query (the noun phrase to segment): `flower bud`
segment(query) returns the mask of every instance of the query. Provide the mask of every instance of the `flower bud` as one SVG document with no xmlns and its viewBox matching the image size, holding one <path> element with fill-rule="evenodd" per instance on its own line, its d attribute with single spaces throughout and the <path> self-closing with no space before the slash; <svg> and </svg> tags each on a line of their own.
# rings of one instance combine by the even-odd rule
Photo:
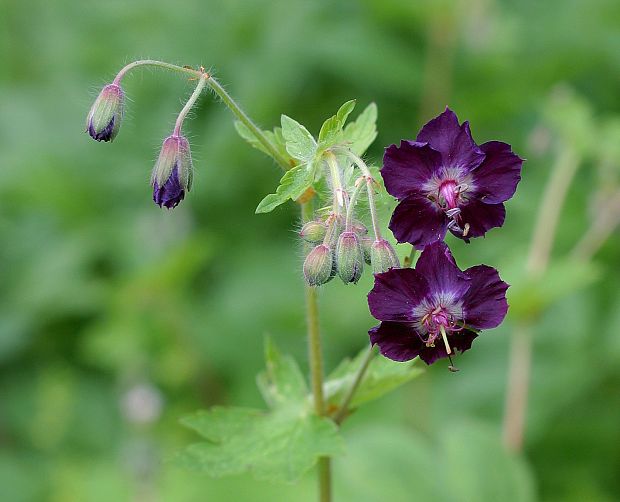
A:
<svg viewBox="0 0 620 502">
<path fill-rule="evenodd" d="M 190 191 L 193 177 L 193 169 L 189 142 L 185 137 L 173 134 L 165 139 L 151 177 L 151 183 L 153 187 L 153 201 L 161 207 L 174 208 L 184 199 L 185 193 Z"/>
<path fill-rule="evenodd" d="M 319 286 L 328 282 L 334 277 L 334 262 L 332 250 L 328 246 L 321 244 L 312 249 L 304 261 L 303 271 L 306 282 L 311 286 Z"/>
<path fill-rule="evenodd" d="M 86 130 L 92 138 L 98 141 L 110 142 L 114 140 L 119 131 L 124 112 L 124 93 L 119 85 L 115 84 L 109 84 L 104 87 L 92 106 L 87 118 Z"/>
<path fill-rule="evenodd" d="M 364 258 L 365 263 L 369 265 L 371 264 L 371 251 L 372 245 L 374 241 L 371 237 L 362 237 L 360 240 L 360 246 L 362 250 Z"/>
<path fill-rule="evenodd" d="M 307 242 L 314 244 L 317 244 L 323 241 L 326 233 L 327 227 L 324 222 L 316 221 L 310 221 L 305 223 L 299 233 L 300 237 Z"/>
<path fill-rule="evenodd" d="M 349 232 L 345 231 L 340 235 L 337 246 L 336 257 L 337 270 L 339 275 L 345 284 L 351 282 L 356 284 L 362 274 L 364 262 L 363 253 L 360 246 L 357 234 L 354 232 Z"/>
<path fill-rule="evenodd" d="M 371 248 L 371 261 L 374 274 L 385 272 L 392 268 L 399 268 L 400 264 L 399 260 L 393 247 L 384 239 L 373 241 Z"/>
<path fill-rule="evenodd" d="M 354 231 L 357 235 L 361 237 L 367 235 L 368 231 L 367 227 L 365 225 L 358 221 L 354 221 L 352 224 L 352 231 Z"/>
</svg>

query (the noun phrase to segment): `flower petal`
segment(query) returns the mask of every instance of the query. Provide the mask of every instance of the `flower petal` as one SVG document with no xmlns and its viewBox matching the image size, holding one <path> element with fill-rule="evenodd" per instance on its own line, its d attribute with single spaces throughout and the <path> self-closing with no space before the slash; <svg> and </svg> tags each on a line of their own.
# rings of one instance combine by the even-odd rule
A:
<svg viewBox="0 0 620 502">
<path fill-rule="evenodd" d="M 370 339 L 372 344 L 380 347 L 381 354 L 390 359 L 401 362 L 408 361 L 419 355 L 424 344 L 415 330 L 411 326 L 404 323 L 392 322 L 381 322 L 379 326 L 374 327 L 369 330 Z"/>
<path fill-rule="evenodd" d="M 398 242 L 409 242 L 418 249 L 423 249 L 425 245 L 433 242 L 442 240 L 445 236 L 447 228 L 447 219 L 444 213 L 431 201 L 426 197 L 416 193 L 408 196 L 396 207 L 389 224 L 390 228 Z"/>
<path fill-rule="evenodd" d="M 433 149 L 427 144 L 402 139 L 400 146 L 392 145 L 385 150 L 381 172 L 388 193 L 399 199 L 404 198 L 412 192 L 421 191 L 423 185 L 431 179 L 436 170 L 440 168 L 442 160 L 440 153 Z"/>
<path fill-rule="evenodd" d="M 375 275 L 375 285 L 368 295 L 368 302 L 371 314 L 376 318 L 383 321 L 413 321 L 412 310 L 422 301 L 429 291 L 428 282 L 414 269 L 408 268 L 404 269 L 391 269 L 386 272 Z"/>
<path fill-rule="evenodd" d="M 523 161 L 519 156 L 513 153 L 509 144 L 497 141 L 491 141 L 481 145 L 480 149 L 487 155 L 481 165 L 473 171 L 473 178 L 476 191 L 481 194 L 483 201 L 488 204 L 495 204 L 503 202 L 509 199 L 514 195 L 517 185 L 521 179 L 520 175 Z"/>
<path fill-rule="evenodd" d="M 425 247 L 416 264 L 415 269 L 427 280 L 431 293 L 448 293 L 454 296 L 457 302 L 469 287 L 470 278 L 458 268 L 447 245 L 443 242 L 436 242 Z"/>
<path fill-rule="evenodd" d="M 484 153 L 476 144 L 472 138 L 468 121 L 459 126 L 458 118 L 452 110 L 447 107 L 444 112 L 427 123 L 422 129 L 416 138 L 418 142 L 426 142 L 434 149 L 440 152 L 442 156 L 443 165 L 447 167 L 459 167 L 471 170 L 479 166 L 485 157 Z"/>
<path fill-rule="evenodd" d="M 164 206 L 169 209 L 176 207 L 184 198 L 185 192 L 179 181 L 178 168 L 176 163 L 167 181 L 160 187 L 155 180 L 153 183 L 153 201 L 161 207 Z"/>
<path fill-rule="evenodd" d="M 464 330 L 459 332 L 454 332 L 448 335 L 448 340 L 454 356 L 454 354 L 457 350 L 462 353 L 471 348 L 472 341 L 478 336 L 474 331 Z M 427 364 L 430 365 L 439 359 L 446 358 L 448 355 L 443 341 L 437 340 L 434 347 L 427 347 L 423 344 L 419 354 L 420 358 Z"/>
<path fill-rule="evenodd" d="M 503 204 L 487 204 L 477 199 L 472 198 L 466 205 L 460 206 L 461 211 L 460 215 L 460 219 L 463 225 L 469 224 L 469 231 L 465 238 L 457 232 L 451 231 L 454 235 L 468 242 L 470 238 L 483 236 L 486 232 L 492 228 L 502 226 L 505 219 L 505 208 Z"/>
<path fill-rule="evenodd" d="M 476 329 L 487 329 L 496 327 L 501 323 L 506 315 L 508 308 L 506 297 L 506 291 L 509 286 L 500 277 L 496 269 L 485 265 L 480 265 L 468 269 L 464 272 L 471 278 L 470 287 L 463 299 L 463 307 L 466 325 Z"/>
</svg>

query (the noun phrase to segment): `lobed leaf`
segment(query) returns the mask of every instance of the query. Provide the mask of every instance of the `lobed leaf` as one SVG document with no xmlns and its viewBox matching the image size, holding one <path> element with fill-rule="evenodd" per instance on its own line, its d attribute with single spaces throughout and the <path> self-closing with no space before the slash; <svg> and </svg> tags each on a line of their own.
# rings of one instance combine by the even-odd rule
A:
<svg viewBox="0 0 620 502">
<path fill-rule="evenodd" d="M 294 200 L 300 197 L 307 189 L 311 187 L 314 180 L 314 169 L 306 164 L 303 164 L 292 168 L 285 173 L 282 177 L 279 185 L 274 194 L 269 194 L 260 202 L 255 211 L 257 213 L 265 213 L 270 212 L 275 208 L 290 199 Z"/>
<path fill-rule="evenodd" d="M 349 144 L 349 148 L 357 155 L 363 155 L 375 139 L 377 135 L 376 123 L 377 117 L 377 107 L 375 103 L 371 103 L 365 109 L 357 118 L 357 119 L 346 126 L 343 133 L 344 140 Z"/>
<path fill-rule="evenodd" d="M 418 359 L 405 363 L 398 363 L 385 358 L 375 356 L 371 361 L 364 377 L 350 404 L 350 408 L 356 408 L 365 403 L 379 398 L 418 376 L 424 371 L 420 365 Z M 328 405 L 339 406 L 350 388 L 367 353 L 368 349 L 364 349 L 354 359 L 346 359 L 330 374 L 325 383 L 325 392 Z"/>
<path fill-rule="evenodd" d="M 316 150 L 317 144 L 313 137 L 305 127 L 286 115 L 281 115 L 282 135 L 286 142 L 286 150 L 292 157 L 306 163 L 310 162 L 313 158 Z"/>
<path fill-rule="evenodd" d="M 290 162 L 292 159 L 286 149 L 286 143 L 282 134 L 281 128 L 277 127 L 273 131 L 263 130 L 262 132 L 275 147 L 282 157 Z M 253 147 L 266 154 L 272 156 L 268 149 L 257 139 L 247 127 L 246 125 L 239 121 L 235 121 L 234 125 L 237 133 Z"/>
</svg>

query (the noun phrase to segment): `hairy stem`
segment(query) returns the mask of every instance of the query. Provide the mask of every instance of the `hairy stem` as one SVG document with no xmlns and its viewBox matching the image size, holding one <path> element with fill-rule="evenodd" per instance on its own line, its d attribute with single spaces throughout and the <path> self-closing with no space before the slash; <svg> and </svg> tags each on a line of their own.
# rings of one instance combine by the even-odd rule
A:
<svg viewBox="0 0 620 502">
<path fill-rule="evenodd" d="M 352 224 L 354 209 L 358 197 L 365 184 L 364 178 L 361 178 L 356 181 L 356 185 L 354 190 L 349 201 L 346 217 L 345 224 L 345 231 L 351 232 L 352 228 Z"/>
<path fill-rule="evenodd" d="M 306 299 L 306 313 L 308 344 L 308 351 L 311 375 L 311 385 L 313 396 L 315 413 L 319 416 L 325 416 L 325 403 L 323 387 L 323 363 L 319 319 L 318 297 L 317 288 L 305 285 Z M 331 461 L 329 457 L 320 457 L 317 464 L 319 488 L 319 501 L 324 502 L 331 502 Z M 312 200 L 301 205 L 303 222 L 309 221 L 312 217 L 313 213 Z"/>
<path fill-rule="evenodd" d="M 192 68 L 180 66 L 156 60 L 140 60 L 131 63 L 122 68 L 114 79 L 114 84 L 119 84 L 123 77 L 130 71 L 135 68 L 142 66 L 151 66 L 187 74 L 197 79 L 204 79 L 208 85 L 212 90 L 241 122 L 249 129 L 259 142 L 263 145 L 270 155 L 278 164 L 285 171 L 293 167 L 279 152 L 263 132 L 250 118 L 214 77 L 207 73 L 203 69 L 197 70 Z"/>
<path fill-rule="evenodd" d="M 206 84 L 206 78 L 200 78 L 196 87 L 192 94 L 181 111 L 176 121 L 173 134 L 176 136 L 180 135 L 183 123 L 187 115 L 196 102 Z"/>
<path fill-rule="evenodd" d="M 564 145 L 560 152 L 544 191 L 525 269 L 525 273 L 531 278 L 540 277 L 547 269 L 560 215 L 571 183 L 581 160 L 569 146 Z M 521 451 L 523 444 L 525 421 L 527 410 L 528 391 L 531 366 L 532 332 L 531 324 L 522 323 L 516 327 L 511 336 L 507 389 L 503 429 L 504 444 L 512 451 Z"/>
</svg>

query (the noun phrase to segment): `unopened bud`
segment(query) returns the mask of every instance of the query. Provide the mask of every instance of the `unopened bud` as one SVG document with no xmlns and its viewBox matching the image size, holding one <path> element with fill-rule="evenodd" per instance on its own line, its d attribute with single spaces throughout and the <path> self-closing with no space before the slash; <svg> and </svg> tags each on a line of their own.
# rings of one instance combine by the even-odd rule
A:
<svg viewBox="0 0 620 502">
<path fill-rule="evenodd" d="M 336 253 L 336 261 L 338 273 L 344 283 L 357 283 L 362 274 L 364 262 L 363 253 L 360 246 L 357 234 L 354 232 L 348 232 L 344 231 L 339 238 Z"/>
<path fill-rule="evenodd" d="M 161 207 L 174 208 L 184 199 L 185 193 L 190 191 L 193 177 L 193 169 L 189 142 L 185 137 L 173 134 L 164 140 L 160 153 L 151 177 L 151 183 L 153 187 L 153 201 Z"/>
<path fill-rule="evenodd" d="M 304 224 L 299 234 L 302 239 L 309 243 L 316 244 L 322 242 L 324 238 L 326 233 L 327 227 L 324 222 L 316 221 L 309 221 Z"/>
<path fill-rule="evenodd" d="M 110 142 L 114 140 L 119 131 L 124 112 L 124 94 L 120 86 L 116 84 L 109 84 L 104 87 L 92 106 L 87 117 L 86 130 L 92 138 L 98 141 Z"/>
<path fill-rule="evenodd" d="M 384 239 L 373 241 L 371 248 L 371 261 L 374 274 L 385 272 L 392 268 L 399 268 L 400 264 L 399 260 L 393 247 Z"/>
<path fill-rule="evenodd" d="M 364 258 L 364 260 L 369 266 L 371 263 L 371 251 L 372 245 L 374 241 L 371 237 L 364 237 L 360 239 L 360 246 L 361 246 Z"/>
<path fill-rule="evenodd" d="M 312 249 L 304 261 L 303 271 L 306 282 L 311 286 L 319 286 L 326 283 L 333 278 L 333 274 L 334 262 L 332 250 L 327 245 L 321 244 Z"/>
<path fill-rule="evenodd" d="M 363 236 L 367 235 L 368 231 L 367 227 L 359 221 L 355 221 L 352 223 L 351 230 L 354 232 L 359 236 Z"/>
</svg>

